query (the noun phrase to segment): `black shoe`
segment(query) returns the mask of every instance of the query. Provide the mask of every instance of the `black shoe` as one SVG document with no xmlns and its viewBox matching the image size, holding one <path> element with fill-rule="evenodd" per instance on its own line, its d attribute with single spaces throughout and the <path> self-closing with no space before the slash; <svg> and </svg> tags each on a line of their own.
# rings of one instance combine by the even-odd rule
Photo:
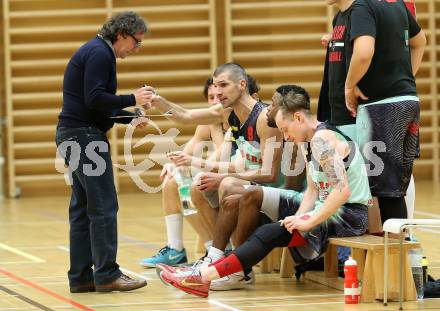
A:
<svg viewBox="0 0 440 311">
<path fill-rule="evenodd" d="M 295 271 L 296 269 L 295 276 L 298 281 L 299 280 L 302 274 L 306 272 L 307 271 L 323 271 L 324 269 L 324 257 L 319 257 L 319 258 L 311 260 L 306 261 L 300 264 L 295 266 Z"/>
</svg>

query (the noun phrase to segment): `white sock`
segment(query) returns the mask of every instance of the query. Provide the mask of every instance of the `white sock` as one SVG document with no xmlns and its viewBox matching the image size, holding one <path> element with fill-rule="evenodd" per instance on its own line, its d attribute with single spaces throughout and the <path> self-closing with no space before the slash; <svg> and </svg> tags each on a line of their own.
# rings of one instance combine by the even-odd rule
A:
<svg viewBox="0 0 440 311">
<path fill-rule="evenodd" d="M 176 213 L 178 214 L 173 214 L 165 216 L 166 227 L 167 229 L 168 245 L 169 247 L 178 251 L 181 251 L 183 248 L 183 215 L 180 213 Z"/>
<path fill-rule="evenodd" d="M 212 246 L 211 246 L 208 253 L 207 257 L 211 258 L 212 262 L 211 260 L 212 263 L 224 257 L 224 251 L 218 249 Z"/>
<path fill-rule="evenodd" d="M 234 250 L 232 242 L 230 240 L 229 242 L 225 248 L 225 250 L 231 250 L 232 252 L 233 248 Z"/>
<path fill-rule="evenodd" d="M 415 198 L 415 187 L 414 178 L 412 174 L 411 178 L 407 191 L 405 198 L 405 200 L 407 208 L 407 218 L 411 219 L 414 218 Z"/>
<path fill-rule="evenodd" d="M 213 240 L 208 240 L 210 241 L 206 241 L 204 244 L 205 248 L 209 253 L 209 250 L 213 243 Z"/>
</svg>

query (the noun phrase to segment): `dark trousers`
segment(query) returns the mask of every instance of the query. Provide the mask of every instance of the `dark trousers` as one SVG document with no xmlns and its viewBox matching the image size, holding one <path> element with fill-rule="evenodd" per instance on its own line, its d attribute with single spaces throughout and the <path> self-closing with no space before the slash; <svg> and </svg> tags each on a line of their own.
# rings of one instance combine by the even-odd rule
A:
<svg viewBox="0 0 440 311">
<path fill-rule="evenodd" d="M 58 128 L 56 134 L 56 142 L 60 153 L 68 164 L 72 179 L 72 191 L 69 209 L 70 237 L 70 269 L 68 273 L 69 283 L 73 286 L 93 281 L 99 285 L 110 283 L 121 275 L 116 259 L 117 253 L 117 218 L 118 204 L 113 175 L 113 171 L 109 143 L 104 132 L 93 127 L 81 128 Z"/>
</svg>

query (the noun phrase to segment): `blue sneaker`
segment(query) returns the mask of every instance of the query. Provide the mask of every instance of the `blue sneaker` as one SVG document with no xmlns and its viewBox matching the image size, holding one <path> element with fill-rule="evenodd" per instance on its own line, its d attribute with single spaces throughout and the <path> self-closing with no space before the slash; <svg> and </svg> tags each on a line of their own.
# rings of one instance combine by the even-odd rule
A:
<svg viewBox="0 0 440 311">
<path fill-rule="evenodd" d="M 180 251 L 173 249 L 168 246 L 165 246 L 155 255 L 151 257 L 143 259 L 140 263 L 141 266 L 147 268 L 154 268 L 158 263 L 164 264 L 169 266 L 173 266 L 187 262 L 186 250 L 184 248 Z"/>
</svg>

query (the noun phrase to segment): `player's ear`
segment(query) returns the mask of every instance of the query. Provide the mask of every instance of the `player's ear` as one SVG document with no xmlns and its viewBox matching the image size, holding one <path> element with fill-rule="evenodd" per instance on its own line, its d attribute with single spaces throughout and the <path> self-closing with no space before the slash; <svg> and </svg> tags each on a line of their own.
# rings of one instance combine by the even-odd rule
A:
<svg viewBox="0 0 440 311">
<path fill-rule="evenodd" d="M 247 85 L 247 81 L 243 79 L 241 80 L 240 81 L 240 90 L 244 91 L 245 89 L 246 91 Z"/>
</svg>

